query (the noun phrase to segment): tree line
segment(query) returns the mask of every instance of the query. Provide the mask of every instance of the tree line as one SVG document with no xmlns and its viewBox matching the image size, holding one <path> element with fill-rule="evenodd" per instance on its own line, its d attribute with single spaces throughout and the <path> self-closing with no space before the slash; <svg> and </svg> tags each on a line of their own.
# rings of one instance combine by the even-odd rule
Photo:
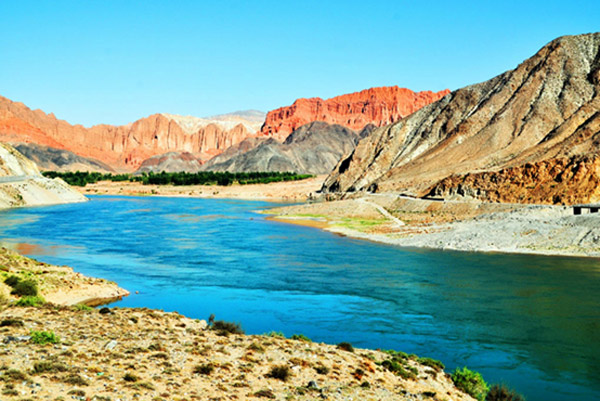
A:
<svg viewBox="0 0 600 401">
<path fill-rule="evenodd" d="M 135 182 L 139 182 L 145 185 L 219 185 L 226 186 L 236 183 L 242 185 L 251 184 L 301 180 L 313 177 L 312 175 L 306 174 L 297 174 L 293 172 L 242 172 L 238 173 L 222 172 L 214 172 L 210 171 L 193 173 L 183 172 L 176 172 L 170 173 L 166 172 L 156 173 L 151 172 L 138 174 L 119 174 L 92 172 L 66 172 L 46 171 L 42 173 L 45 177 L 52 178 L 60 177 L 70 185 L 77 186 L 82 186 L 100 181 L 107 181 L 120 182 L 124 181 Z"/>
</svg>

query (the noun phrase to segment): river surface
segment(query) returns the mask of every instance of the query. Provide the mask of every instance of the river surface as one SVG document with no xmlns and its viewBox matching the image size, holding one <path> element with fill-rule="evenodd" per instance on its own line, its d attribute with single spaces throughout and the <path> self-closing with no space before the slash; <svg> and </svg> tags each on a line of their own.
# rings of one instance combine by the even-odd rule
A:
<svg viewBox="0 0 600 401">
<path fill-rule="evenodd" d="M 253 211 L 276 205 L 264 202 L 229 200 L 102 196 L 85 203 L 0 211 L 0 241 L 39 260 L 55 264 L 68 265 L 85 274 L 111 279 L 133 293 L 114 306 L 156 308 L 205 319 L 213 312 L 218 319 L 240 322 L 248 334 L 280 331 L 287 335 L 300 333 L 320 342 L 337 343 L 345 340 L 359 347 L 400 350 L 441 360 L 449 371 L 465 365 L 482 373 L 487 382 L 503 382 L 523 393 L 529 401 L 569 400 L 590 401 L 600 399 L 600 261 L 596 259 L 456 252 L 401 248 L 345 238 L 316 229 L 269 221 Z"/>
</svg>

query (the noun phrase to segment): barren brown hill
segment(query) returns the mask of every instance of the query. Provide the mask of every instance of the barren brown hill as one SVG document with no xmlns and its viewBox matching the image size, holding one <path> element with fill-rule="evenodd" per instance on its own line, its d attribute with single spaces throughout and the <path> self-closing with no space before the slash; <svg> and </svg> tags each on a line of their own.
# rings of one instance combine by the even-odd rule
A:
<svg viewBox="0 0 600 401">
<path fill-rule="evenodd" d="M 359 131 L 369 124 L 381 126 L 395 122 L 411 114 L 422 107 L 431 103 L 448 94 L 450 90 L 444 90 L 436 93 L 430 91 L 414 92 L 408 89 L 393 86 L 372 88 L 358 92 L 339 96 L 324 100 L 318 97 L 306 99 L 302 98 L 297 100 L 290 106 L 283 107 L 269 112 L 260 132 L 264 135 L 272 136 L 282 141 L 292 132 L 301 126 L 314 121 L 320 121 L 344 126 L 353 130 Z"/>
<path fill-rule="evenodd" d="M 212 156 L 219 154 L 226 148 L 243 140 L 258 129 L 258 124 L 254 121 L 243 122 L 243 118 L 234 119 L 231 115 L 228 120 L 212 120 L 162 114 L 155 114 L 123 126 L 99 125 L 88 128 L 78 125 L 72 125 L 40 110 L 33 111 L 21 103 L 15 102 L 0 96 L 0 141 L 16 143 L 32 143 L 70 151 L 80 156 L 99 160 L 117 169 L 131 170 L 139 167 L 144 160 L 153 156 L 173 151 L 203 153 Z"/>
<path fill-rule="evenodd" d="M 600 33 L 561 37 L 544 46 L 539 52 L 516 68 L 485 82 L 460 89 L 395 124 L 378 129 L 360 143 L 350 156 L 340 161 L 323 185 L 326 192 L 353 191 L 402 192 L 420 195 L 427 194 L 435 183 L 451 175 L 510 169 L 530 163 L 532 168 L 538 170 L 529 173 L 536 177 L 543 168 L 550 170 L 563 159 L 593 153 L 600 149 Z M 565 191 L 557 199 L 552 191 L 548 191 L 542 196 L 523 195 L 523 201 L 548 202 L 598 201 L 597 190 L 584 179 L 563 187 Z M 508 195 L 515 187 L 473 181 L 473 192 L 480 188 L 488 192 L 499 191 L 498 200 L 514 200 Z M 451 192 L 446 181 L 445 193 Z"/>
</svg>

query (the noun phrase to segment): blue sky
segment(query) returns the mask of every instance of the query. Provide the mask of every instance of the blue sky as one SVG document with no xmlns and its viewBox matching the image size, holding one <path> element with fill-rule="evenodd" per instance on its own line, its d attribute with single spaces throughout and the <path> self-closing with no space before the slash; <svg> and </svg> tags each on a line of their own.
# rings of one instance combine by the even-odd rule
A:
<svg viewBox="0 0 600 401">
<path fill-rule="evenodd" d="M 59 118 L 88 126 L 99 123 L 123 124 L 157 112 L 204 116 L 244 109 L 268 110 L 290 104 L 298 97 L 330 97 L 375 86 L 397 85 L 415 90 L 455 89 L 488 79 L 517 65 L 557 36 L 600 31 L 600 8 L 597 1 L 376 1 L 192 1 L 0 1 L 0 95 L 55 114 Z"/>
</svg>

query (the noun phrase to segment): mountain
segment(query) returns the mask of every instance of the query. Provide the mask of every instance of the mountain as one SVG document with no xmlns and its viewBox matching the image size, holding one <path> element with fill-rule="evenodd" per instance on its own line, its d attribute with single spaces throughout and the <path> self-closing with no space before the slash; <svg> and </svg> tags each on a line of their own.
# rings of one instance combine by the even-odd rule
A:
<svg viewBox="0 0 600 401">
<path fill-rule="evenodd" d="M 144 160 L 153 156 L 173 151 L 201 153 L 211 156 L 217 155 L 230 146 L 257 132 L 260 125 L 256 120 L 261 117 L 255 112 L 250 112 L 250 119 L 232 114 L 210 119 L 205 119 L 165 114 L 155 114 L 123 126 L 99 125 L 88 128 L 78 125 L 72 125 L 40 110 L 33 111 L 21 103 L 13 102 L 6 98 L 0 96 L 0 141 L 14 143 L 31 143 L 69 151 L 86 158 L 96 159 L 118 170 L 132 170 L 140 166 Z"/>
<path fill-rule="evenodd" d="M 258 171 L 291 171 L 299 173 L 318 174 L 327 174 L 342 156 L 351 152 L 360 138 L 359 134 L 343 126 L 317 121 L 302 126 L 290 134 L 282 144 L 272 137 L 248 138 L 203 165 L 201 170 L 208 171 L 224 171 L 235 172 Z"/>
<path fill-rule="evenodd" d="M 0 142 L 0 209 L 11 207 L 24 206 L 43 205 L 84 201 L 85 197 L 70 187 L 60 179 L 49 179 L 42 176 L 36 165 L 9 145 Z"/>
<path fill-rule="evenodd" d="M 465 194 L 483 200 L 515 201 L 547 203 L 584 202 L 600 200 L 597 188 L 589 184 L 589 179 L 599 176 L 600 112 L 600 33 L 561 37 L 551 42 L 517 67 L 485 82 L 462 88 L 394 124 L 377 129 L 367 138 L 361 141 L 353 153 L 339 162 L 324 184 L 323 192 L 371 191 L 382 192 L 400 192 L 418 195 L 435 194 L 445 196 Z M 546 185 L 560 188 L 562 192 L 534 190 L 539 178 Z"/>
<path fill-rule="evenodd" d="M 200 171 L 200 169 L 205 160 L 202 156 L 198 156 L 188 152 L 170 152 L 163 154 L 154 156 L 147 159 L 143 162 L 135 173 L 150 172 L 158 173 L 163 172 L 181 172 L 183 171 L 193 173 Z"/>
<path fill-rule="evenodd" d="M 85 158 L 67 150 L 59 149 L 33 143 L 18 143 L 13 147 L 26 157 L 36 163 L 37 166 L 43 170 L 58 171 L 89 171 L 112 172 L 112 168 L 103 162 L 89 158 Z"/>
<path fill-rule="evenodd" d="M 416 92 L 396 86 L 367 89 L 359 92 L 343 95 L 324 100 L 318 97 L 306 99 L 302 98 L 297 100 L 290 106 L 283 107 L 269 112 L 261 129 L 261 134 L 274 137 L 282 141 L 293 131 L 303 125 L 315 121 L 321 121 L 333 124 L 338 124 L 354 130 L 359 131 L 369 124 L 381 126 L 395 122 L 413 113 L 422 107 L 436 101 L 449 93 L 447 89 L 436 93 L 430 91 Z"/>
</svg>

